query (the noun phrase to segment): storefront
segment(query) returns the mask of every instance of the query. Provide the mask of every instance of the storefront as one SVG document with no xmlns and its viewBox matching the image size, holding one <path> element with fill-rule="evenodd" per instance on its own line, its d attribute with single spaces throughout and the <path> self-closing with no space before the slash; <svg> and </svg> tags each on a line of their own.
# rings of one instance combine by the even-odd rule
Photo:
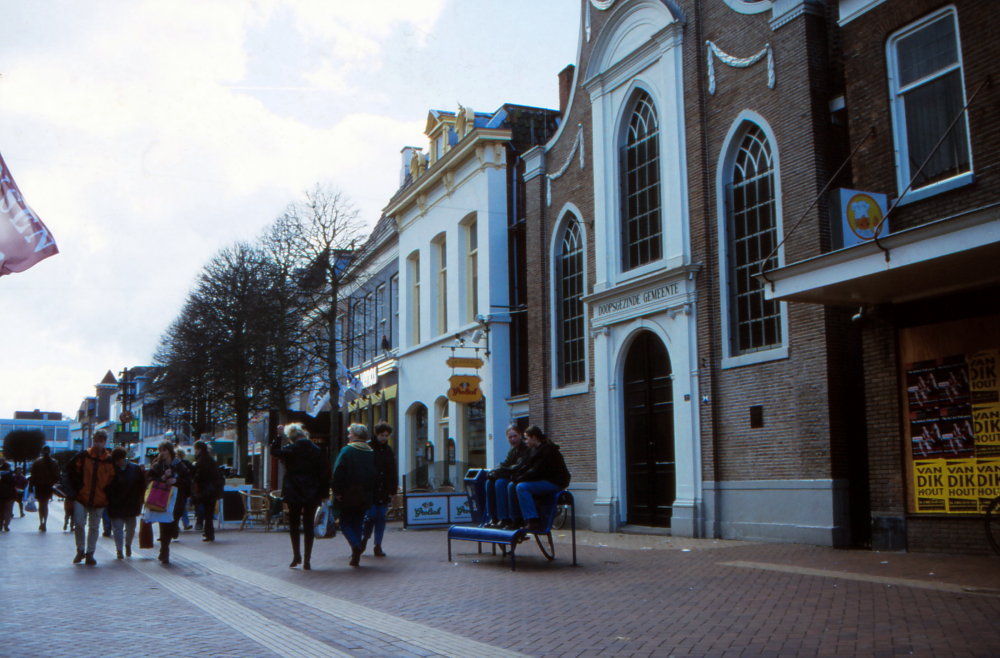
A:
<svg viewBox="0 0 1000 658">
<path fill-rule="evenodd" d="M 345 396 L 346 412 L 345 417 L 348 424 L 358 423 L 367 427 L 370 435 L 374 436 L 374 427 L 384 421 L 393 427 L 393 432 L 389 438 L 389 444 L 398 455 L 398 363 L 396 359 L 388 359 L 379 362 L 362 371 L 358 375 L 363 387 L 359 394 L 350 389 Z"/>
</svg>

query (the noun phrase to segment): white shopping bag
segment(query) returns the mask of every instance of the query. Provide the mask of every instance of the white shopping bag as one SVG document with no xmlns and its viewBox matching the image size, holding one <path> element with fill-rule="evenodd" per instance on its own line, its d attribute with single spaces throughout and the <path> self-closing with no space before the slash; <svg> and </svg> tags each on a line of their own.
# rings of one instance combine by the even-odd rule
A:
<svg viewBox="0 0 1000 658">
<path fill-rule="evenodd" d="M 148 523 L 173 523 L 173 509 L 176 502 L 177 492 L 177 487 L 172 487 L 169 500 L 165 511 L 161 512 L 154 511 L 144 507 L 142 516 L 142 520 Z"/>
</svg>

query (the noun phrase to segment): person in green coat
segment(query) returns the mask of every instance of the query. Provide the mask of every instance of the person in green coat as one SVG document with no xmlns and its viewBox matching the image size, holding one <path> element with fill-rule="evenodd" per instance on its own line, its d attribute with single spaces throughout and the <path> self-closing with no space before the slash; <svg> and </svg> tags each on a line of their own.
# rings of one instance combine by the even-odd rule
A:
<svg viewBox="0 0 1000 658">
<path fill-rule="evenodd" d="M 340 529 L 353 550 L 349 566 L 358 567 L 363 549 L 363 524 L 366 513 L 373 505 L 376 474 L 373 449 L 367 444 L 368 436 L 367 428 L 360 424 L 351 424 L 348 429 L 348 445 L 341 450 L 335 463 L 332 482 L 333 493 L 340 510 Z"/>
</svg>

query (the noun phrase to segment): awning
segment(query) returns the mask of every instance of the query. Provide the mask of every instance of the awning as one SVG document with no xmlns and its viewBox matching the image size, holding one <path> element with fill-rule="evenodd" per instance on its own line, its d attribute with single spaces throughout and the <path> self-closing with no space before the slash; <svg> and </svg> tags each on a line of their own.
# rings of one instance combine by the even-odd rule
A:
<svg viewBox="0 0 1000 658">
<path fill-rule="evenodd" d="M 217 440 L 209 443 L 211 450 L 214 455 L 234 455 L 234 441 Z"/>
<path fill-rule="evenodd" d="M 766 272 L 755 277 L 765 286 L 765 298 L 837 306 L 858 306 L 868 304 L 899 303 L 1000 284 L 1000 203 L 891 234 L 879 241 L 889 254 L 871 242 L 835 251 Z"/>
</svg>

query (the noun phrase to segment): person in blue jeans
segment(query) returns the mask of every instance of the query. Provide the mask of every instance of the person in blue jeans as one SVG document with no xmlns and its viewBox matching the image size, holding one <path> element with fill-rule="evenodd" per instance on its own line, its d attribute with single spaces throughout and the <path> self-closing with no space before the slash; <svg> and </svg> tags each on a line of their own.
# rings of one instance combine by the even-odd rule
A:
<svg viewBox="0 0 1000 658">
<path fill-rule="evenodd" d="M 508 489 L 508 495 L 512 516 L 517 508 L 525 521 L 524 529 L 530 533 L 541 532 L 544 528 L 534 501 L 534 496 L 543 496 L 563 490 L 569 486 L 571 477 L 558 446 L 547 439 L 541 429 L 536 426 L 531 426 L 525 430 L 526 442 L 531 451 L 515 466 Z"/>
<path fill-rule="evenodd" d="M 362 554 L 366 550 L 368 541 L 374 532 L 374 556 L 385 558 L 386 554 L 382 548 L 387 513 L 393 496 L 397 490 L 398 480 L 396 461 L 393 451 L 388 441 L 393 429 L 388 423 L 380 422 L 374 428 L 375 438 L 368 442 L 373 451 L 376 474 L 373 504 L 366 516 L 363 529 Z"/>
<path fill-rule="evenodd" d="M 331 487 L 340 512 L 340 526 L 342 534 L 351 546 L 352 554 L 349 564 L 353 567 L 360 567 L 360 557 L 363 551 L 363 527 L 366 514 L 373 504 L 373 498 L 376 477 L 373 451 L 368 442 L 368 429 L 363 425 L 355 423 L 348 427 L 348 443 L 340 452 L 335 463 Z"/>
<path fill-rule="evenodd" d="M 486 484 L 486 504 L 489 520 L 488 527 L 512 527 L 516 520 L 510 516 L 507 491 L 513 469 L 521 458 L 528 454 L 529 449 L 521 433 L 516 424 L 510 424 L 506 431 L 506 436 L 510 445 L 509 451 L 505 459 L 494 469 L 489 472 Z"/>
</svg>

